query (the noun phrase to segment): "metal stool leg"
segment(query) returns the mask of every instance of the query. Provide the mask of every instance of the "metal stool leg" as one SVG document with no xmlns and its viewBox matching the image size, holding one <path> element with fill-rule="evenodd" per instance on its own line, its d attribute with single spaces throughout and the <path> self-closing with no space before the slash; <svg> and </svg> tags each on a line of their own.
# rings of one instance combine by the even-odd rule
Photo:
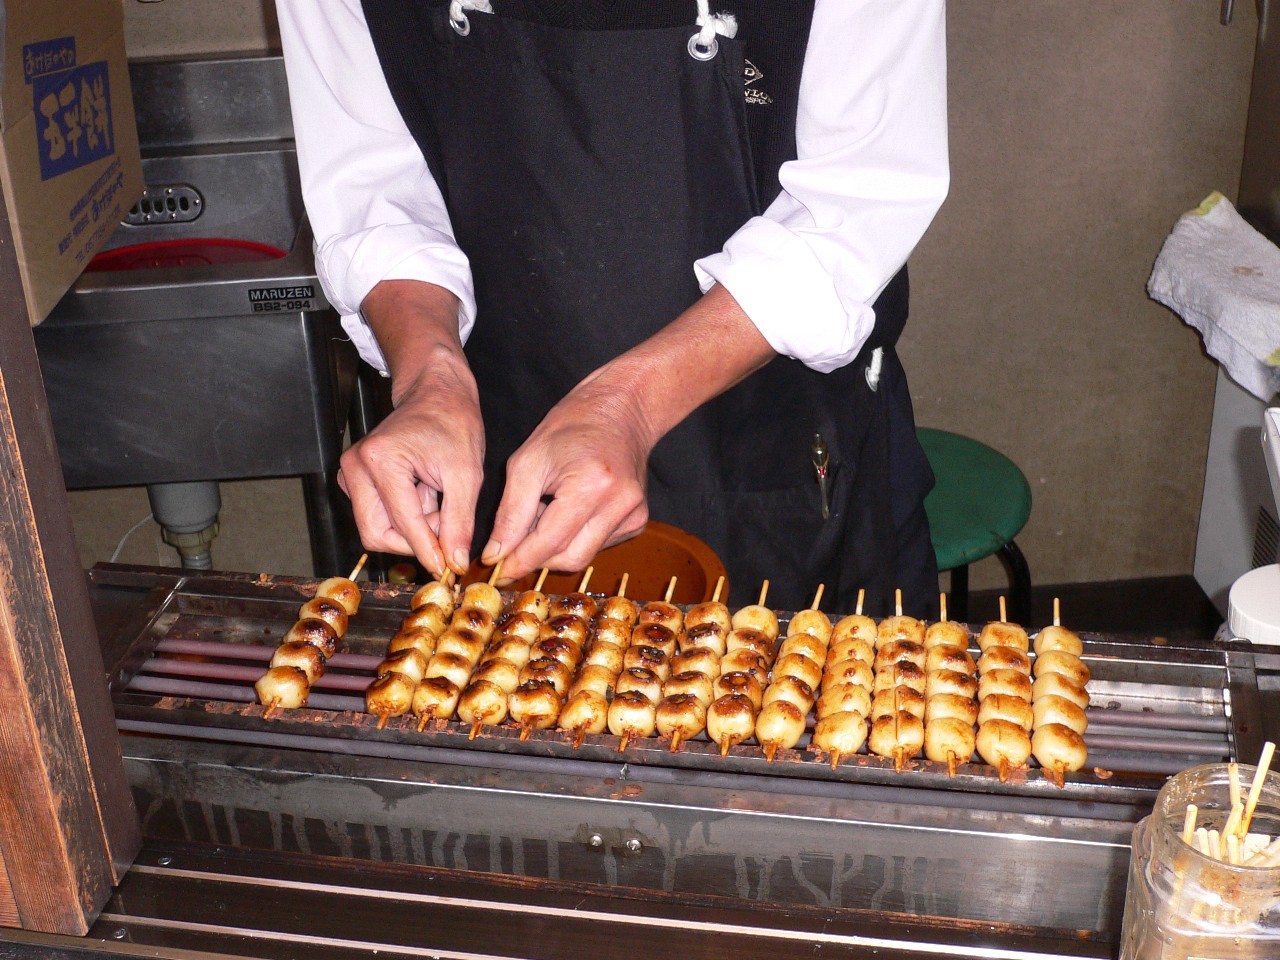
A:
<svg viewBox="0 0 1280 960">
<path fill-rule="evenodd" d="M 949 573 L 950 579 L 950 594 L 948 606 L 948 618 L 961 623 L 968 623 L 969 611 L 969 569 L 967 564 L 951 569 Z"/>
<path fill-rule="evenodd" d="M 1007 566 L 1011 577 L 1011 615 L 1014 622 L 1024 625 L 1027 629 L 1031 629 L 1031 579 L 1028 565 L 1024 555 L 1014 541 L 1009 541 L 1001 547 L 999 551 Z"/>
</svg>

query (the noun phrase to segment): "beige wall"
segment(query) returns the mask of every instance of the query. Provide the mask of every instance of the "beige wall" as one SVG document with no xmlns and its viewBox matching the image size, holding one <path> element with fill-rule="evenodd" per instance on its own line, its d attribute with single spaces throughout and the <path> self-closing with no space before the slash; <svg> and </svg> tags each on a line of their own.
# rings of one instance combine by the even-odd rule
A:
<svg viewBox="0 0 1280 960">
<path fill-rule="evenodd" d="M 1020 539 L 1037 582 L 1055 582 L 1190 573 L 1212 400 L 1214 369 L 1191 328 L 1145 296 L 1145 283 L 1160 245 L 1178 216 L 1216 188 L 1233 197 L 1237 184 L 1255 25 L 1250 4 L 1238 4 L 1236 25 L 1218 26 L 1218 2 L 1043 0 L 1039 2 L 952 0 L 949 29 L 953 186 L 951 196 L 913 261 L 913 315 L 904 350 L 920 422 L 977 436 L 1002 450 L 1022 466 L 1032 485 L 1034 505 L 1030 524 Z M 975 585 L 1003 582 L 999 565 L 990 560 L 975 570 Z"/>
<path fill-rule="evenodd" d="M 1255 25 L 1251 4 L 1237 4 L 1237 24 L 1228 30 L 1217 25 L 1219 0 L 952 0 L 949 12 L 953 177 L 952 196 L 913 261 L 913 318 L 902 350 L 909 366 L 920 422 L 971 434 L 1004 450 L 1027 471 L 1036 500 L 1030 524 L 1021 539 L 1037 582 L 1103 579 L 1190 572 L 1211 406 L 1213 371 L 1191 330 L 1145 297 L 1144 284 L 1160 244 L 1178 215 L 1213 189 L 1235 194 Z M 270 48 L 275 42 L 270 4 L 252 0 L 125 0 L 132 56 Z M 220 567 L 290 573 L 308 569 L 306 539 L 296 481 L 224 485 L 223 531 L 214 556 Z M 75 494 L 75 515 L 86 563 L 109 556 L 121 534 L 148 511 L 141 491 Z M 134 536 L 121 559 L 168 563 L 169 552 L 145 529 Z M 975 586 L 1003 582 L 999 565 L 989 560 L 974 570 Z"/>
</svg>

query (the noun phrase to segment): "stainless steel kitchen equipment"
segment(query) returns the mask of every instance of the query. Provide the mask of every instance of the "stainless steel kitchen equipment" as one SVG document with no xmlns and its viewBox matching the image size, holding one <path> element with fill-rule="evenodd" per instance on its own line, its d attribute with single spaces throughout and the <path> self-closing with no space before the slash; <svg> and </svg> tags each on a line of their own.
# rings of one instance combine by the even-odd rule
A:
<svg viewBox="0 0 1280 960">
<path fill-rule="evenodd" d="M 757 746 L 738 746 L 725 758 L 710 744 L 693 740 L 673 755 L 660 740 L 637 740 L 620 754 L 616 736 L 589 736 L 577 751 L 566 733 L 493 728 L 473 742 L 463 724 L 439 722 L 419 733 L 415 717 L 394 718 L 382 729 L 361 709 L 360 692 L 408 605 L 411 588 L 370 587 L 348 631 L 348 643 L 307 707 L 268 721 L 249 687 L 315 581 L 219 574 L 195 576 L 102 564 L 90 574 L 128 771 L 150 845 L 90 935 L 120 938 L 142 950 L 202 949 L 251 956 L 285 955 L 300 942 L 315 951 L 379 951 L 380 955 L 519 956 L 645 955 L 874 956 L 1107 957 L 1118 943 L 1131 826 L 1147 812 L 1167 773 L 1204 762 L 1253 757 L 1280 717 L 1280 658 L 1242 643 L 1192 643 L 1086 634 L 1085 659 L 1091 670 L 1090 769 L 1070 776 L 1062 789 L 1034 768 L 1000 781 L 994 769 L 971 763 L 950 779 L 944 765 L 915 760 L 899 773 L 889 760 L 858 754 L 835 769 L 806 749 L 784 751 L 770 764 Z"/>
<path fill-rule="evenodd" d="M 190 61 L 134 62 L 131 69 L 147 193 L 109 240 L 99 261 L 126 268 L 86 272 L 35 334 L 67 486 L 75 488 L 133 485 L 174 485 L 244 478 L 301 476 L 316 573 L 349 569 L 358 545 L 345 496 L 335 486 L 336 469 L 355 380 L 356 358 L 317 282 L 298 176 L 282 59 L 262 56 Z M 193 504 L 192 538 L 217 501 L 216 492 L 176 504 Z M 153 495 L 159 521 L 167 500 Z"/>
</svg>

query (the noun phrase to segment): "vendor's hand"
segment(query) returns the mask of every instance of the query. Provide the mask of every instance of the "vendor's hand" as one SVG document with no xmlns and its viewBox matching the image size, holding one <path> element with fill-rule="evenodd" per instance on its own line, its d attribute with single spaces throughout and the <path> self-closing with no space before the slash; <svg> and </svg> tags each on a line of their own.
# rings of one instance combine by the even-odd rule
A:
<svg viewBox="0 0 1280 960">
<path fill-rule="evenodd" d="M 775 354 L 729 292 L 716 286 L 670 325 L 593 373 L 558 403 L 507 464 L 507 484 L 482 561 L 491 564 L 502 558 L 504 583 L 543 567 L 568 571 L 584 570 L 599 550 L 639 533 L 649 517 L 644 492 L 648 456 L 659 439 L 692 411 L 768 362 Z"/>
<path fill-rule="evenodd" d="M 597 372 L 559 402 L 507 463 L 507 482 L 490 540 L 482 554 L 482 562 L 491 563 L 503 558 L 503 581 L 517 579 L 541 567 L 572 571 L 584 569 L 599 550 L 638 534 L 648 519 L 644 487 L 648 455 L 655 441 L 639 418 L 640 409 Z"/>
<path fill-rule="evenodd" d="M 364 310 L 386 356 L 392 373 L 394 410 L 381 424 L 342 455 L 339 483 L 349 496 L 365 548 L 414 556 L 437 577 L 448 565 L 461 574 L 469 564 L 475 509 L 483 470 L 484 434 L 475 382 L 457 339 L 457 300 L 438 287 L 404 281 L 381 283 L 364 301 Z"/>
</svg>

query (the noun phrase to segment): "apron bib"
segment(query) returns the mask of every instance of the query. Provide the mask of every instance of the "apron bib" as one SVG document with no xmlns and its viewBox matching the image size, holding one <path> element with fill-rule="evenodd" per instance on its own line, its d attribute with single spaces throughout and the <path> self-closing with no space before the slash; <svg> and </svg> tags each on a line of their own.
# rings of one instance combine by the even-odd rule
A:
<svg viewBox="0 0 1280 960">
<path fill-rule="evenodd" d="M 795 104 L 813 0 L 755 0 L 734 5 L 742 26 L 736 38 L 716 37 L 713 51 L 696 44 L 695 0 L 493 0 L 495 13 L 467 11 L 452 21 L 449 3 L 364 0 L 364 11 L 391 91 L 444 196 L 459 246 L 470 257 L 477 297 L 477 322 L 465 350 L 476 377 L 486 429 L 485 485 L 477 515 L 477 543 L 484 543 L 505 481 L 504 464 L 558 400 L 588 374 L 660 329 L 700 297 L 692 262 L 721 249 L 727 238 L 778 194 L 777 170 L 794 152 Z M 897 586 L 912 612 L 936 608 L 936 571 L 921 502 L 933 479 L 916 440 L 905 378 L 892 347 L 906 319 L 905 270 L 875 303 L 877 322 L 872 340 L 854 363 L 825 376 L 782 357 L 692 414 L 658 443 L 649 460 L 647 489 L 650 515 L 694 533 L 716 550 L 730 572 L 731 603 L 754 603 L 763 579 L 770 579 L 769 604 L 781 610 L 807 606 L 818 583 L 826 583 L 826 609 L 851 610 L 857 591 L 866 588 L 868 612 L 885 612 Z M 824 518 L 811 441 L 820 433 L 829 447 L 829 517 Z M 867 375 L 875 347 L 884 347 L 878 381 Z M 780 65 L 761 74 L 751 57 Z"/>
</svg>

